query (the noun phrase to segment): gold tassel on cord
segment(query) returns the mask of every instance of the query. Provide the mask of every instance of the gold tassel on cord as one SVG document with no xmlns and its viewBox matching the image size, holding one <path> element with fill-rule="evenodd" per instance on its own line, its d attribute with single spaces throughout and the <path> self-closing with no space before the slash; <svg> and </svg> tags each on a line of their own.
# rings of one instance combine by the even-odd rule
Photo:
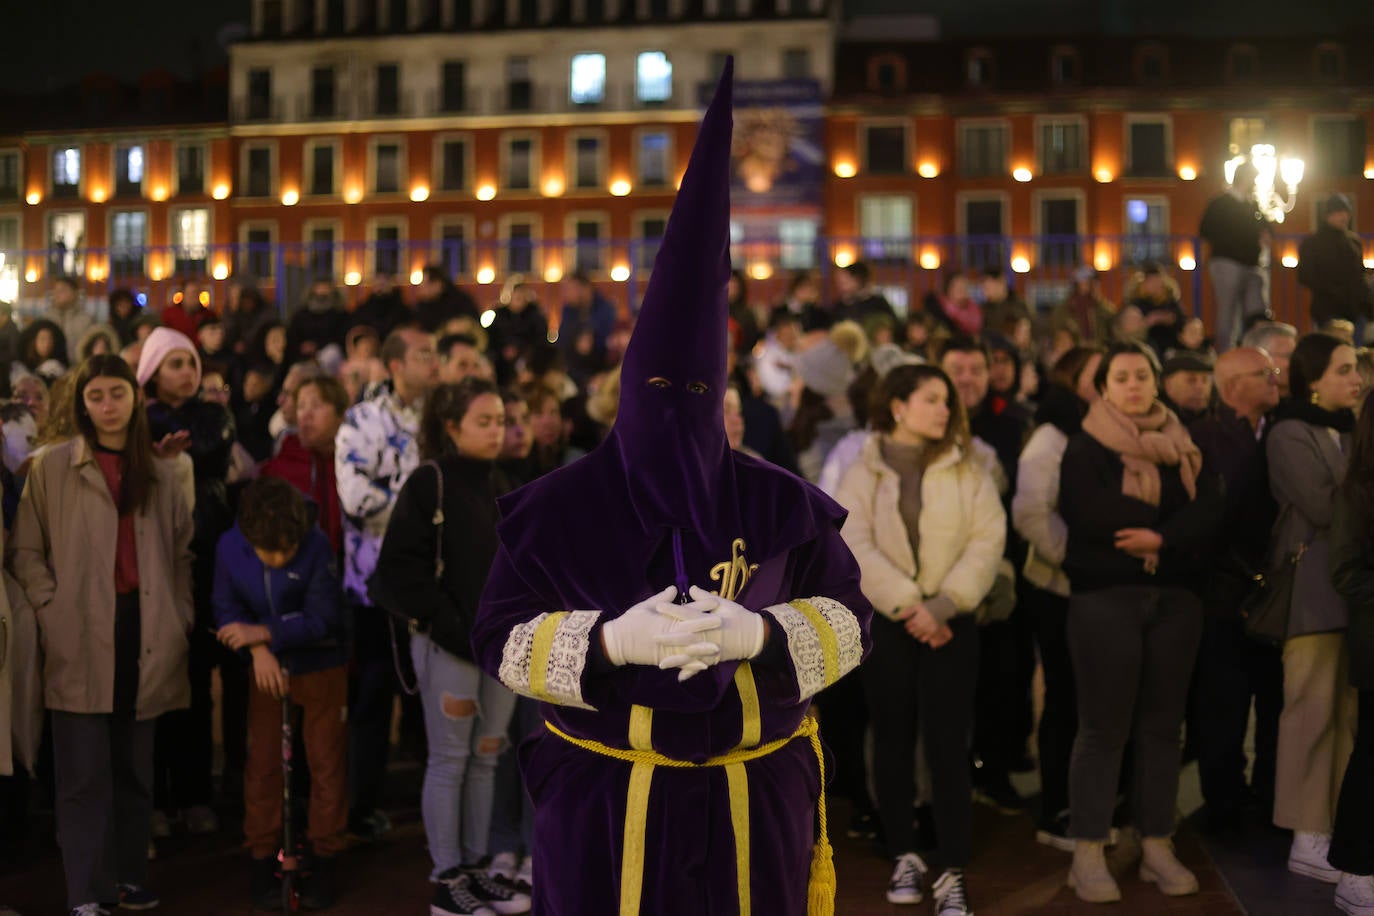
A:
<svg viewBox="0 0 1374 916">
<path fill-rule="evenodd" d="M 808 885 L 808 903 L 807 916 L 834 916 L 837 881 L 833 861 L 833 851 L 828 839 L 827 809 L 825 795 L 825 772 L 823 751 L 818 733 L 813 730 L 809 736 L 818 761 L 820 781 L 820 794 L 818 800 L 818 837 L 813 849 Z"/>
</svg>

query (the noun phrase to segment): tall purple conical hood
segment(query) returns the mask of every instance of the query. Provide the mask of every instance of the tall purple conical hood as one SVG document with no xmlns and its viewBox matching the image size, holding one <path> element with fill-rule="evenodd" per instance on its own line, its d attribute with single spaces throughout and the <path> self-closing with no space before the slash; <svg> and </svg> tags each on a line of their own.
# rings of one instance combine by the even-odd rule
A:
<svg viewBox="0 0 1374 916">
<path fill-rule="evenodd" d="M 655 262 L 639 316 L 622 363 L 619 410 L 611 436 L 622 453 L 636 511 L 645 524 L 710 529 L 719 518 L 716 500 L 729 500 L 730 455 L 723 422 L 728 336 L 727 286 L 730 272 L 729 234 L 733 58 L 728 58 L 713 98 L 705 114 Z"/>
</svg>

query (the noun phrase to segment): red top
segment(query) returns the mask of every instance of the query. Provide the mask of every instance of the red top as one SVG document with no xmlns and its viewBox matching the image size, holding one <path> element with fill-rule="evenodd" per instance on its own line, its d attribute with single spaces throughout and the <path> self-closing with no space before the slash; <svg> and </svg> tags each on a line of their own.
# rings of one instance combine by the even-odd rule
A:
<svg viewBox="0 0 1374 916">
<path fill-rule="evenodd" d="M 195 342 L 199 324 L 204 320 L 205 312 L 198 304 L 189 309 L 182 305 L 169 304 L 163 308 L 160 317 L 162 324 L 185 335 Z"/>
<path fill-rule="evenodd" d="M 342 536 L 341 513 L 333 458 L 316 455 L 304 446 L 297 435 L 293 433 L 283 437 L 278 453 L 261 467 L 259 473 L 263 476 L 284 479 L 317 505 L 319 526 L 327 536 L 336 553 L 342 550 Z"/>
<path fill-rule="evenodd" d="M 127 594 L 138 590 L 139 580 L 135 526 L 133 513 L 119 515 L 115 559 L 115 589 L 117 594 Z M 116 507 L 120 504 L 122 485 L 123 457 L 122 453 L 96 447 L 95 457 L 104 476 Z"/>
</svg>

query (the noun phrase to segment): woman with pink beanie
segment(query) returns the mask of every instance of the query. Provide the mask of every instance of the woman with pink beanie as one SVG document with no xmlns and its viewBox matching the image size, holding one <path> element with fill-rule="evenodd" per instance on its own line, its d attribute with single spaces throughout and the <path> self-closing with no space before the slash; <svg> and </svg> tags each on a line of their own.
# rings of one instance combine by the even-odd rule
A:
<svg viewBox="0 0 1374 916">
<path fill-rule="evenodd" d="M 171 816 L 179 813 L 190 833 L 211 833 L 219 828 L 211 805 L 213 748 L 210 684 L 212 670 L 219 665 L 223 684 L 223 725 L 227 772 L 242 772 L 246 715 L 246 673 L 242 662 L 215 640 L 211 596 L 216 542 L 234 521 L 226 486 L 235 434 L 234 420 L 225 406 L 200 399 L 202 368 L 195 344 L 183 332 L 159 326 L 144 341 L 135 375 L 145 393 L 152 436 L 166 450 L 183 448 L 193 462 L 195 487 L 193 550 L 196 556 L 193 574 L 196 625 L 190 638 L 189 674 L 191 685 L 191 707 L 161 717 L 156 735 L 154 837 L 170 835 Z"/>
</svg>

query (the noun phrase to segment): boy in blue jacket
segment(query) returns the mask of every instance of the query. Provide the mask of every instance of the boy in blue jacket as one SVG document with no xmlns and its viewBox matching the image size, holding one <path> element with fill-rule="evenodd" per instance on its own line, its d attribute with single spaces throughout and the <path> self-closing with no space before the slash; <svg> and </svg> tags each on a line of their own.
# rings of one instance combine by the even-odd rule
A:
<svg viewBox="0 0 1374 916">
<path fill-rule="evenodd" d="M 302 902 L 312 910 L 330 905 L 335 897 L 333 858 L 344 849 L 347 816 L 346 725 L 348 652 L 340 609 L 341 593 L 333 550 L 326 535 L 311 522 L 303 496 L 285 480 L 266 478 L 253 482 L 241 496 L 238 524 L 218 540 L 213 607 L 221 643 L 251 655 L 253 678 L 249 701 L 247 759 L 244 776 L 245 842 L 253 858 L 252 897 L 258 909 L 279 908 L 280 890 L 275 872 L 282 822 L 281 699 L 289 693 L 292 703 L 303 708 L 302 734 L 311 777 L 307 833 L 315 858 L 302 890 Z"/>
</svg>

